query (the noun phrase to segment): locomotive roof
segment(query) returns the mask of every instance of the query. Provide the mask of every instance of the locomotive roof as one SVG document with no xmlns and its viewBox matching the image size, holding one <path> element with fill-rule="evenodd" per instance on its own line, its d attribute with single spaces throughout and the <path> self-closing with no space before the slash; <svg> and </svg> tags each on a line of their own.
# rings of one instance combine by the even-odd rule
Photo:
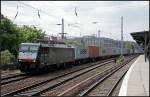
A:
<svg viewBox="0 0 150 97">
<path fill-rule="evenodd" d="M 40 46 L 40 45 L 44 47 L 51 47 L 64 48 L 74 48 L 74 46 L 72 45 L 59 44 L 52 44 L 40 43 L 21 43 L 21 45 L 33 45 Z"/>
<path fill-rule="evenodd" d="M 50 47 L 63 48 L 74 48 L 74 46 L 72 45 L 59 44 L 46 44 L 42 43 L 41 46 L 46 47 Z"/>
<path fill-rule="evenodd" d="M 39 46 L 41 44 L 39 43 L 21 43 L 21 45 L 35 45 Z"/>
</svg>

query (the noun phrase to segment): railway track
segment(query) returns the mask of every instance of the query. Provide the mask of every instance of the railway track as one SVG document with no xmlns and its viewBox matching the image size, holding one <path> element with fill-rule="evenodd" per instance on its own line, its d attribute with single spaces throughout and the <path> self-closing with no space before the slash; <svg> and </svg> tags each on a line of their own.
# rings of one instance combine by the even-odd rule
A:
<svg viewBox="0 0 150 97">
<path fill-rule="evenodd" d="M 89 66 L 75 70 L 68 73 L 68 72 L 55 76 L 52 77 L 47 79 L 47 80 L 40 81 L 36 83 L 32 84 L 31 82 L 30 84 L 20 88 L 19 87 L 10 91 L 5 91 L 1 91 L 1 96 L 14 96 L 12 95 L 20 96 L 24 95 L 29 96 L 44 95 L 43 93 L 60 85 L 62 85 L 67 82 L 75 78 L 85 74 L 88 73 L 88 72 L 93 70 L 93 71 L 97 68 L 99 68 L 109 63 L 111 63 L 115 60 L 110 60 L 107 62 L 108 61 L 103 61 L 105 62 L 100 64 L 99 62 L 95 63 L 94 63 L 90 66 Z M 2 90 L 5 88 L 3 86 Z"/>
<path fill-rule="evenodd" d="M 132 64 L 127 64 L 131 62 L 131 63 L 134 62 L 135 57 L 134 57 L 129 60 L 123 65 L 117 68 L 113 71 L 112 71 L 102 78 L 98 80 L 93 84 L 88 87 L 81 92 L 76 95 L 79 96 L 112 96 L 113 93 L 116 88 L 123 78 L 125 74 L 126 74 L 128 70 L 131 65 Z M 116 94 L 115 96 L 117 96 Z"/>
<path fill-rule="evenodd" d="M 31 76 L 21 73 L 17 73 L 19 74 L 10 75 L 12 76 L 3 77 L 1 80 L 1 85 L 3 85 L 13 82 L 18 81 L 29 77 Z"/>
<path fill-rule="evenodd" d="M 88 72 L 93 72 L 94 74 L 95 69 L 98 69 L 103 67 L 108 68 L 110 64 L 107 64 L 111 62 L 105 62 L 107 63 L 100 64 L 96 66 L 89 68 L 79 71 L 75 72 L 76 73 L 71 74 L 61 77 L 60 77 L 57 79 L 47 83 L 44 85 L 40 85 L 40 86 L 35 88 L 32 90 L 30 90 L 20 94 L 20 95 L 24 95 L 33 96 L 39 95 L 44 92 L 50 89 L 66 83 L 68 83 L 68 81 L 73 80 L 73 79 L 78 77 L 83 76 L 86 74 L 86 76 Z M 37 91 L 38 92 L 33 92 L 33 91 Z"/>
<path fill-rule="evenodd" d="M 37 82 L 37 83 L 32 84 L 31 82 L 30 85 L 26 85 L 26 86 L 19 88 L 20 87 L 13 89 L 15 88 L 11 89 L 6 90 L 8 89 L 5 90 L 5 86 L 1 89 L 2 91 L 1 92 L 1 96 L 10 96 L 18 94 L 23 92 L 27 90 L 29 90 L 33 88 L 44 84 L 50 81 L 52 81 L 61 77 L 63 77 L 67 75 L 70 75 L 78 71 L 80 71 L 86 69 L 91 68 L 91 70 L 95 68 L 99 67 L 107 63 L 113 62 L 115 60 L 112 60 L 105 62 L 100 65 L 95 65 L 100 63 L 99 62 L 95 63 L 92 64 L 94 65 L 83 67 L 85 68 L 82 68 L 72 71 L 68 73 L 69 72 L 62 74 L 61 73 L 58 77 L 58 75 L 50 78 L 46 80 Z M 84 73 L 88 72 L 89 71 L 85 71 Z"/>
<path fill-rule="evenodd" d="M 55 89 L 48 92 L 47 91 L 46 96 L 70 96 L 76 95 L 79 96 L 83 96 L 95 86 L 99 83 L 101 82 L 108 77 L 118 70 L 124 66 L 124 65 L 119 65 L 114 66 L 108 69 L 103 70 L 102 72 L 96 73 L 96 74 L 85 79 L 79 82 L 79 83 L 77 82 L 73 85 L 69 87 L 67 87 L 67 85 L 70 86 L 68 85 L 72 83 L 67 82 L 70 83 L 62 86 L 63 87 L 57 86 L 60 88 L 55 88 Z M 78 94 L 81 90 L 82 92 L 79 94 Z M 84 89 L 87 87 L 87 88 L 85 91 Z M 45 94 L 43 95 L 41 96 L 45 96 Z M 63 91 L 60 90 L 63 89 Z M 128 60 L 127 63 L 129 62 Z M 64 90 L 63 88 L 64 86 Z"/>
<path fill-rule="evenodd" d="M 58 84 L 55 86 L 48 89 L 50 90 L 45 93 L 41 93 L 43 94 L 37 93 L 41 95 L 39 96 L 71 96 L 76 94 L 76 92 L 80 91 L 84 90 L 83 89 L 87 84 L 87 83 L 89 84 L 94 82 L 92 81 L 96 78 L 95 77 L 97 78 L 102 77 L 109 72 L 113 71 L 112 70 L 118 67 L 119 66 L 113 66 L 113 69 L 112 68 L 112 67 L 108 69 L 100 68 L 105 70 L 101 70 L 103 71 L 99 73 L 97 72 L 96 71 L 95 75 L 88 77 L 84 75 L 77 78 L 77 76 L 75 79 L 71 79 L 66 82 L 67 83 Z M 88 73 L 87 75 L 89 75 Z"/>
<path fill-rule="evenodd" d="M 24 73 L 14 73 L 16 74 L 11 74 L 6 76 L 5 74 L 5 76 L 1 76 L 1 80 L 5 80 L 15 77 L 22 75 L 24 75 Z"/>
<path fill-rule="evenodd" d="M 73 84 L 69 83 L 69 81 L 72 82 L 70 81 L 78 83 L 79 82 L 75 82 L 78 80 L 73 80 L 77 78 L 79 79 L 79 77 L 83 79 L 86 79 L 87 74 L 88 75 L 92 75 L 88 72 L 96 73 L 94 74 L 98 73 L 94 71 L 99 68 L 97 67 L 96 67 L 91 70 L 83 71 L 85 72 L 81 73 L 73 74 L 73 75 L 66 78 L 65 77 L 61 78 L 60 78 L 57 80 L 52 81 L 47 83 L 43 85 L 41 85 L 33 89 L 31 89 L 27 91 L 20 93 L 19 92 L 19 96 L 24 96 L 22 95 L 26 96 L 24 95 L 29 96 L 38 96 L 36 95 L 40 96 L 38 95 L 43 96 L 56 96 L 56 94 L 53 92 L 51 93 L 53 94 L 48 95 L 50 94 L 46 95 L 42 93 L 45 93 L 47 91 L 52 89 L 53 90 L 56 92 L 56 91 L 60 93 L 63 92 L 60 90 L 65 88 L 64 87 L 66 88 L 71 85 Z M 103 65 L 103 69 L 101 66 L 101 70 L 104 69 L 105 66 L 105 69 L 108 68 L 108 67 L 110 64 L 107 66 L 105 65 L 107 64 Z M 66 84 L 67 82 L 68 84 L 64 86 L 64 84 Z M 62 95 L 58 95 L 57 96 L 61 96 Z M 116 68 L 115 66 L 114 68 Z M 100 68 L 99 69 L 100 71 Z M 58 87 L 60 88 L 57 88 Z"/>
</svg>

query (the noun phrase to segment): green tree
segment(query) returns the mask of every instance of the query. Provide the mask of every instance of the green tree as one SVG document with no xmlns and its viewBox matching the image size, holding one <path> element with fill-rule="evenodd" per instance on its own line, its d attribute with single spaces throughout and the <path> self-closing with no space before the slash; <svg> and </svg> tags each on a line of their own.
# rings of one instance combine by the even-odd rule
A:
<svg viewBox="0 0 150 97">
<path fill-rule="evenodd" d="M 19 27 L 6 17 L 5 18 L 2 14 L 1 16 L 1 20 L 0 33 L 0 46 L 2 51 L 6 49 L 7 49 L 16 56 L 17 56 L 17 52 L 19 44 L 23 42 L 33 42 L 37 39 L 44 37 L 45 34 L 44 33 L 41 29 L 37 29 L 36 27 L 31 27 L 27 26 Z"/>
<path fill-rule="evenodd" d="M 19 35 L 17 32 L 18 32 L 17 26 L 14 24 L 8 19 L 2 15 L 1 14 L 1 19 L 0 34 L 0 45 L 1 43 L 0 47 L 1 45 L 1 50 L 3 50 L 7 49 L 11 52 L 15 54 L 17 45 L 19 41 L 18 39 Z"/>
<path fill-rule="evenodd" d="M 35 28 L 37 27 L 31 27 L 27 26 L 23 25 L 25 26 L 19 28 L 19 32 L 21 36 L 20 38 L 21 42 L 33 42 L 40 38 L 44 37 L 45 33 L 41 31 L 43 30 L 39 29 Z"/>
</svg>

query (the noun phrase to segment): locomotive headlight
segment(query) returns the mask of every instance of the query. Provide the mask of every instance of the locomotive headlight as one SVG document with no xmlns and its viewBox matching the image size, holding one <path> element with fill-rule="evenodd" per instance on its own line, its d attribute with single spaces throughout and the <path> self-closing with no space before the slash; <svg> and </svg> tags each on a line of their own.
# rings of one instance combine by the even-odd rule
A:
<svg viewBox="0 0 150 97">
<path fill-rule="evenodd" d="M 35 60 L 34 58 L 33 62 L 37 61 Z"/>
<path fill-rule="evenodd" d="M 19 61 L 22 61 L 20 58 Z"/>
</svg>

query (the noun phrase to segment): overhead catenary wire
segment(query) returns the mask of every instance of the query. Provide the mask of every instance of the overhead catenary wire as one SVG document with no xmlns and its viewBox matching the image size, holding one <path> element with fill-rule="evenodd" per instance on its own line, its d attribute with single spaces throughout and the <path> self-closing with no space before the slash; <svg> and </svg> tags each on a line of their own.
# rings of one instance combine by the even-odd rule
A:
<svg viewBox="0 0 150 97">
<path fill-rule="evenodd" d="M 40 9 L 39 11 L 39 9 L 32 6 L 23 2 L 19 1 L 18 0 L 19 3 L 29 7 L 38 11 L 38 17 L 41 18 L 40 12 L 45 14 L 51 17 L 52 17 L 56 18 L 56 16 L 48 14 L 48 13 Z M 78 7 L 75 7 L 75 12 L 77 16 L 77 12 L 76 9 Z M 66 19 L 65 21 L 67 21 Z M 78 18 L 79 18 L 79 17 L 78 16 Z M 80 22 L 80 24 L 81 24 L 81 23 Z"/>
<path fill-rule="evenodd" d="M 39 10 L 39 9 L 32 6 L 23 2 L 18 2 L 26 6 L 36 10 L 38 11 L 38 16 L 40 20 L 41 17 L 40 12 L 41 12 L 51 17 L 57 18 L 56 17 L 56 16 L 48 14 L 48 13 L 42 10 Z M 65 21 L 66 21 L 66 20 L 65 19 Z M 69 24 L 69 23 L 68 22 L 68 24 Z"/>
<path fill-rule="evenodd" d="M 19 3 L 31 8 L 38 11 L 38 16 L 40 16 L 39 12 L 40 14 L 40 12 L 46 14 L 48 16 L 53 17 L 59 19 L 57 17 L 42 10 L 32 6 L 23 2 L 19 1 L 18 0 Z M 69 22 L 66 18 L 65 21 Z M 53 4 L 54 4 L 54 3 L 53 2 Z M 55 3 L 55 5 L 56 5 L 56 4 Z"/>
<path fill-rule="evenodd" d="M 40 20 L 41 16 L 40 12 L 42 11 L 43 14 L 44 12 L 43 10 L 42 10 L 29 5 L 22 2 L 18 1 L 19 3 L 24 5 L 25 6 L 29 7 L 37 11 L 37 14 Z M 17 18 L 19 13 L 22 14 L 25 12 L 19 12 L 19 9 L 21 6 L 22 5 L 18 6 L 20 4 L 17 4 L 17 11 L 13 19 L 13 21 L 17 19 L 15 18 Z M 50 16 L 50 15 L 45 12 L 46 16 L 47 15 Z M 56 17 L 51 15 L 51 16 L 56 18 Z"/>
<path fill-rule="evenodd" d="M 23 2 L 19 1 L 17 1 L 21 4 L 23 4 L 23 5 L 33 9 L 37 11 L 37 16 L 38 14 L 39 19 L 41 19 L 41 15 L 40 12 L 45 14 L 51 17 L 57 18 L 56 17 L 56 16 L 48 14 L 48 13 L 38 8 L 36 8 Z M 51 24 L 49 25 L 53 25 L 53 26 L 57 24 Z M 40 24 L 37 24 L 38 27 Z M 18 14 L 18 13 L 17 12 L 17 14 Z"/>
<path fill-rule="evenodd" d="M 40 9 L 34 7 L 30 5 L 20 1 L 18 1 L 19 3 L 29 7 L 38 11 L 39 12 L 43 13 L 51 17 L 57 18 L 55 17 L 57 16 L 51 15 L 48 13 Z"/>
<path fill-rule="evenodd" d="M 23 2 L 19 1 L 18 2 L 20 3 L 31 8 L 36 9 L 34 10 L 39 10 L 39 9 L 32 6 Z M 115 6 L 115 8 L 128 7 L 137 7 L 133 5 L 118 5 L 120 6 Z M 39 11 L 49 16 L 57 18 L 53 15 L 51 15 L 46 12 L 42 10 Z M 54 4 L 53 1 L 52 3 Z M 55 3 L 55 5 L 56 5 L 56 4 Z M 113 7 L 114 7 L 114 6 L 113 5 Z"/>
<path fill-rule="evenodd" d="M 76 23 L 67 23 L 67 26 L 70 27 L 74 27 L 79 29 L 80 31 L 80 37 L 81 35 L 81 29 L 79 25 L 81 23 L 74 22 Z M 77 8 L 76 10 L 77 7 L 74 8 L 76 9 L 72 11 L 74 12 L 76 17 L 78 17 Z M 58 7 L 55 3 L 51 2 L 52 3 L 54 3 L 51 5 L 55 5 L 55 8 L 59 8 Z M 65 21 L 66 21 L 66 20 L 65 19 Z"/>
<path fill-rule="evenodd" d="M 46 12 L 38 8 L 36 8 L 30 5 L 20 1 L 18 2 L 24 5 L 34 9 L 38 11 L 36 12 L 39 14 L 37 14 L 39 18 L 40 20 L 41 18 L 41 13 L 43 13 L 51 17 L 57 18 L 57 17 Z M 118 6 L 114 6 L 118 8 L 122 7 L 126 7 L 128 6 L 123 6 L 122 5 Z M 18 10 L 15 16 L 14 21 L 16 19 L 18 15 Z M 80 22 L 81 25 L 80 26 L 83 24 Z M 65 23 L 67 20 L 66 18 Z M 131 6 L 132 5 L 129 6 L 130 8 Z M 76 7 L 75 6 L 75 8 L 76 8 Z M 78 17 L 77 16 L 77 18 L 78 18 Z M 85 23 L 84 22 L 84 24 L 85 24 Z"/>
<path fill-rule="evenodd" d="M 17 12 L 15 16 L 13 21 L 17 18 L 18 14 L 18 4 L 17 7 Z"/>
</svg>

